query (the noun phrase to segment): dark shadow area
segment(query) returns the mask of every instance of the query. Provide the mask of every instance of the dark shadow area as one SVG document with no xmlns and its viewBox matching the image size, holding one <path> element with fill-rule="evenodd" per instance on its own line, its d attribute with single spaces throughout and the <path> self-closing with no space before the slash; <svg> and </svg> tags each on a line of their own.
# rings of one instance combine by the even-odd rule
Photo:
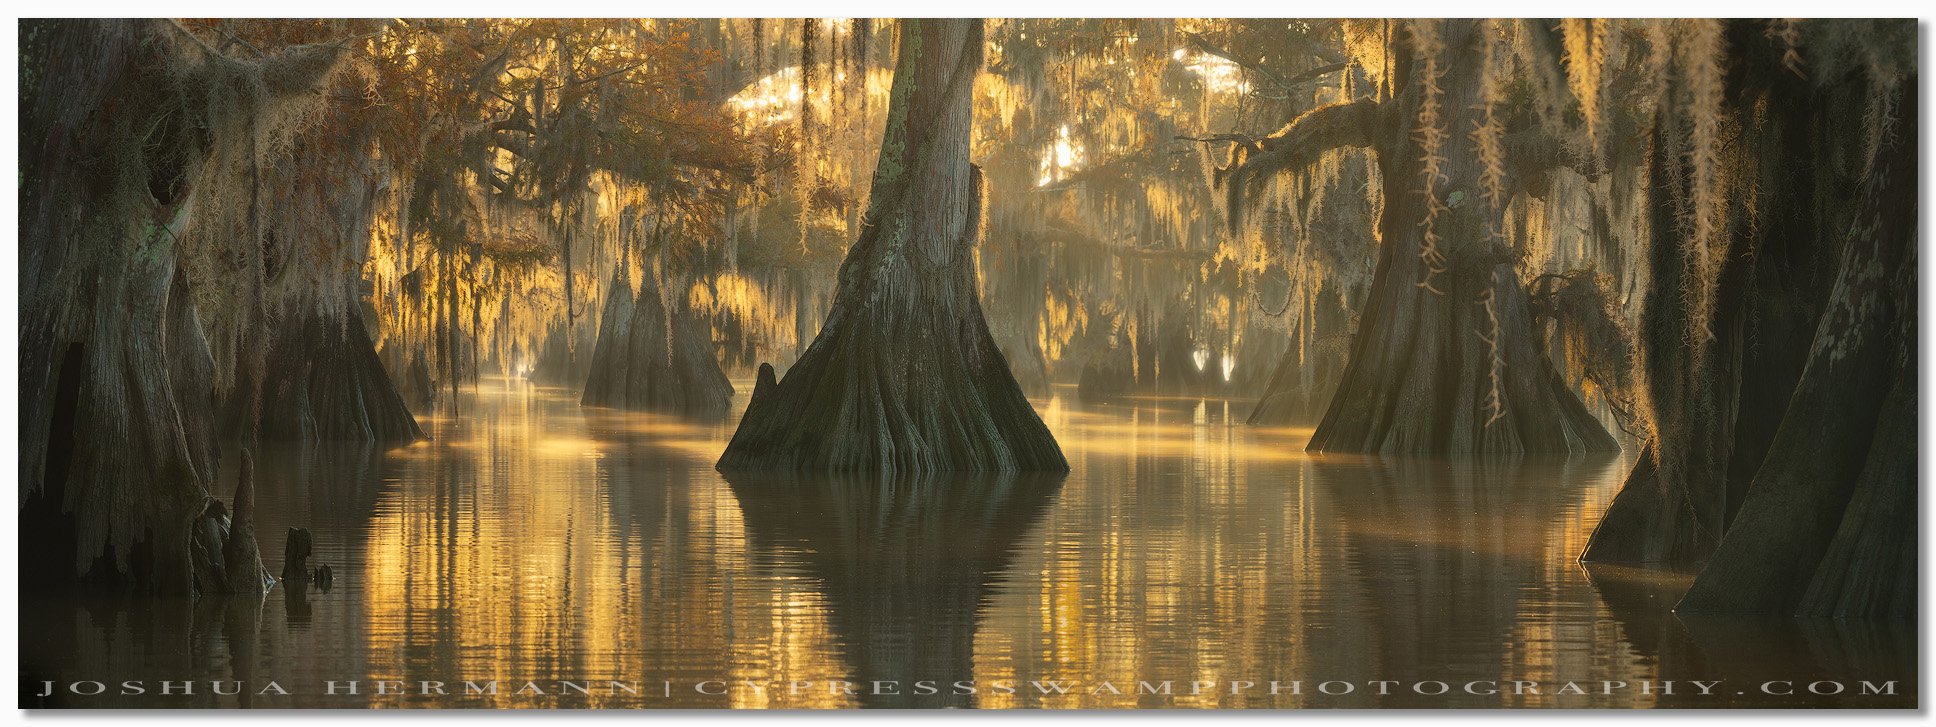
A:
<svg viewBox="0 0 1936 727">
<path fill-rule="evenodd" d="M 1656 666 L 1662 680 L 1720 680 L 1720 701 L 1689 689 L 1661 695 L 1657 706 L 1675 708 L 1708 707 L 1774 708 L 1795 707 L 1844 708 L 1913 707 L 1917 694 L 1916 631 L 1914 622 L 1864 619 L 1805 619 L 1744 615 L 1677 614 L 1672 610 L 1695 578 L 1692 570 L 1588 564 L 1585 571 L 1630 646 Z M 1865 693 L 1865 680 L 1881 690 L 1892 680 L 1894 693 Z"/>
</svg>

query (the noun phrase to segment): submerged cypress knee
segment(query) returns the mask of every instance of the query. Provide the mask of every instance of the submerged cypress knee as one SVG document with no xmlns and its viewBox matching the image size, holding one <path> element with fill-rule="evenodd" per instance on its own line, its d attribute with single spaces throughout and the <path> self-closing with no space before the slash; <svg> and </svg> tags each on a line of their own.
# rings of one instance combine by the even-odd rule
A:
<svg viewBox="0 0 1936 727">
<path fill-rule="evenodd" d="M 908 20 L 902 30 L 887 122 L 865 221 L 841 268 L 835 301 L 817 338 L 781 380 L 756 387 L 736 433 L 717 465 L 722 470 L 867 471 L 1066 471 L 1068 466 L 1054 438 L 1029 404 L 991 335 L 980 305 L 973 253 L 982 233 L 982 175 L 968 160 L 974 80 L 982 63 L 982 20 Z"/>
<path fill-rule="evenodd" d="M 225 567 L 225 582 L 222 591 L 228 593 L 264 593 L 274 582 L 261 562 L 254 531 L 254 466 L 252 453 L 245 448 L 240 454 L 240 471 L 233 501 L 231 525 L 227 540 L 223 546 L 223 560 Z"/>
</svg>

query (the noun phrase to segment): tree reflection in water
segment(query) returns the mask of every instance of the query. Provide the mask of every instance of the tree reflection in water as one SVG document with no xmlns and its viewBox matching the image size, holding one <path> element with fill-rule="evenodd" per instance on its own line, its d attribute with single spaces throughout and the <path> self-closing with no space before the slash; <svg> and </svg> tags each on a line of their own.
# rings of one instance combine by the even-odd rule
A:
<svg viewBox="0 0 1936 727">
<path fill-rule="evenodd" d="M 796 547 L 803 550 L 796 558 L 820 584 L 859 705 L 871 707 L 970 707 L 976 698 L 953 684 L 974 681 L 974 637 L 990 592 L 1059 489 L 1063 475 L 957 475 L 926 478 L 867 475 L 800 476 L 737 474 L 726 476 L 740 504 L 755 557 L 766 561 Z"/>
<path fill-rule="evenodd" d="M 313 560 L 336 567 L 335 588 L 279 589 L 263 601 L 22 599 L 22 690 L 44 679 L 197 679 L 195 696 L 74 696 L 47 701 L 74 706 L 240 706 L 243 697 L 209 695 L 207 680 L 278 680 L 292 695 L 250 695 L 253 707 L 824 707 L 871 706 L 1076 707 L 1899 706 L 1916 700 L 1914 627 L 1684 618 L 1671 613 L 1687 576 L 1579 565 L 1576 559 L 1631 464 L 1628 459 L 1522 458 L 1468 462 L 1305 454 L 1307 430 L 1244 426 L 1245 403 L 1175 397 L 1083 405 L 1068 386 L 1034 402 L 1074 466 L 1065 480 L 963 478 L 921 483 L 850 478 L 722 478 L 713 468 L 732 425 L 579 406 L 574 392 L 493 381 L 467 392 L 463 418 L 425 418 L 434 440 L 391 451 L 265 450 L 258 459 L 259 528 L 273 540 L 265 564 L 279 571 L 283 529 L 307 526 L 316 537 Z M 1681 681 L 1675 694 L 1461 694 L 1465 681 Z M 1320 696 L 1318 681 L 1445 680 L 1454 692 L 1440 699 L 1405 689 Z M 1805 685 L 1820 676 L 1898 682 L 1897 696 L 1808 695 Z M 1302 694 L 1189 690 L 1195 679 L 1304 682 Z M 416 680 L 499 680 L 499 694 L 416 694 Z M 363 680 L 359 696 L 324 695 L 325 680 Z M 376 679 L 409 681 L 412 694 L 371 695 Z M 591 695 L 551 693 L 558 679 L 591 683 Z M 1174 681 L 1172 694 L 1137 694 L 1138 680 Z M 1796 695 L 1757 694 L 1766 680 L 1794 681 Z M 1704 698 L 1685 684 L 1723 679 L 1723 692 Z M 1082 685 L 1063 695 L 1035 692 L 1036 681 Z M 734 683 L 727 695 L 693 689 L 707 679 Z M 608 679 L 635 681 L 639 695 L 604 689 Z M 527 679 L 541 683 L 545 695 L 514 693 Z M 972 679 L 973 696 L 947 687 Z M 1110 679 L 1124 694 L 1096 690 Z"/>
</svg>

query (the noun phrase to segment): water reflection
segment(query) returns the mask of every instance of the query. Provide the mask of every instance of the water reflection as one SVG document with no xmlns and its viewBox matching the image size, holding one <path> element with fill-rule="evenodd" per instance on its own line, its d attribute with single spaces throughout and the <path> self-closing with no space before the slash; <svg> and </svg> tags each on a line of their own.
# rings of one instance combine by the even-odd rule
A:
<svg viewBox="0 0 1936 727">
<path fill-rule="evenodd" d="M 1590 575 L 1573 561 L 1629 466 L 1625 458 L 1444 462 L 1305 455 L 1309 430 L 1244 427 L 1244 404 L 1178 398 L 1083 406 L 1066 390 L 1036 403 L 1074 466 L 1065 481 L 961 480 L 938 487 L 868 481 L 724 480 L 711 469 L 732 424 L 578 407 L 573 393 L 498 380 L 467 393 L 463 417 L 425 417 L 435 440 L 388 452 L 353 449 L 269 451 L 258 455 L 258 525 L 269 570 L 280 571 L 283 529 L 306 526 L 315 537 L 311 563 L 333 565 L 335 588 L 277 589 L 264 600 L 21 602 L 23 704 L 49 706 L 837 707 L 841 706 L 1138 707 L 1913 705 L 1916 657 L 1913 625 L 1682 619 L 1670 613 L 1688 575 L 1597 567 Z M 1717 694 L 1640 692 L 1462 694 L 1458 684 L 1518 680 L 1548 682 L 1723 680 Z M 36 697 L 40 680 L 149 680 L 146 694 Z M 1820 677 L 1899 682 L 1896 696 L 1807 694 L 1803 685 Z M 1375 680 L 1435 680 L 1455 685 L 1445 697 L 1364 686 Z M 190 694 L 161 694 L 161 678 L 198 681 Z M 1361 685 L 1346 694 L 1321 694 L 1316 685 L 1333 679 Z M 1762 694 L 1768 680 L 1794 681 L 1798 695 Z M 357 682 L 356 693 L 328 694 L 327 682 Z M 272 680 L 289 694 L 259 693 Z"/>
<path fill-rule="evenodd" d="M 969 707 L 975 702 L 973 646 L 976 627 L 991 586 L 1004 573 L 1014 547 L 1025 539 L 1061 484 L 1061 476 L 964 476 L 925 478 L 855 476 L 806 478 L 736 474 L 728 477 L 743 513 L 752 548 L 759 562 L 779 567 L 797 562 L 817 581 L 852 684 L 788 684 L 786 688 L 854 692 L 861 707 Z"/>
<path fill-rule="evenodd" d="M 1614 457 L 1576 458 L 1522 457 L 1453 462 L 1416 459 L 1387 460 L 1325 456 L 1311 460 L 1312 481 L 1338 519 L 1334 528 L 1348 557 L 1342 569 L 1364 598 L 1357 648 L 1367 653 L 1382 679 L 1463 683 L 1507 678 L 1530 681 L 1563 681 L 1578 674 L 1623 672 L 1637 681 L 1643 676 L 1617 661 L 1592 662 L 1605 648 L 1592 627 L 1593 595 L 1585 588 L 1568 588 L 1573 555 L 1587 530 L 1568 530 L 1577 520 L 1568 516 L 1595 475 L 1618 463 Z M 1549 706 L 1546 694 L 1422 694 L 1406 688 L 1386 695 L 1354 693 L 1353 706 Z"/>
<path fill-rule="evenodd" d="M 1915 671 L 1915 632 L 1911 625 L 1883 622 L 1818 619 L 1800 621 L 1778 618 L 1673 614 L 1668 610 L 1692 582 L 1693 573 L 1667 573 L 1620 566 L 1591 565 L 1589 574 L 1621 628 L 1623 636 L 1665 672 L 1705 674 L 1728 682 L 1731 699 L 1741 706 L 1763 708 L 1806 706 L 1876 706 L 1892 701 L 1871 696 L 1813 694 L 1808 686 L 1820 682 L 1838 682 L 1851 692 L 1860 691 L 1860 682 L 1907 681 L 1905 695 L 1912 696 Z M 1702 706 L 1700 694 L 1663 695 L 1659 705 L 1674 707 Z"/>
</svg>

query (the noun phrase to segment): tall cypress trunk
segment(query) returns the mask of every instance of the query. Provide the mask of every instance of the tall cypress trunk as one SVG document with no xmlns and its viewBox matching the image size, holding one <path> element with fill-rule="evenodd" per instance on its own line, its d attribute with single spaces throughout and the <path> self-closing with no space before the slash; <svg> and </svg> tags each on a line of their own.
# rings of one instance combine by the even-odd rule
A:
<svg viewBox="0 0 1936 727">
<path fill-rule="evenodd" d="M 1348 360 L 1350 313 L 1342 299 L 1327 298 L 1324 306 L 1316 309 L 1299 324 L 1302 330 L 1274 368 L 1259 399 L 1246 419 L 1247 424 L 1262 426 L 1285 426 L 1315 421 L 1325 413 Z"/>
<path fill-rule="evenodd" d="M 444 373 L 448 378 L 451 401 L 451 411 L 453 416 L 459 415 L 459 356 L 457 350 L 458 333 L 455 318 L 456 312 L 454 299 L 456 290 L 454 250 L 443 255 L 443 271 L 439 305 L 442 314 L 443 338 L 440 349 Z"/>
<path fill-rule="evenodd" d="M 1592 562 L 1696 563 L 1709 557 L 1733 521 L 1792 404 L 1847 236 L 1858 189 L 1839 168 L 1849 165 L 1864 134 L 1846 109 L 1861 103 L 1868 84 L 1860 78 L 1826 86 L 1788 72 L 1762 39 L 1760 23 L 1733 20 L 1727 32 L 1731 57 L 1721 112 L 1732 135 L 1718 146 L 1732 151 L 1721 159 L 1744 193 L 1735 208 L 1754 212 L 1735 216 L 1728 231 L 1727 258 L 1718 271 L 1712 308 L 1704 314 L 1689 306 L 1683 292 L 1701 276 L 1683 253 L 1685 208 L 1692 171 L 1686 152 L 1691 121 L 1678 103 L 1661 103 L 1656 112 L 1650 174 L 1647 293 L 1639 322 L 1637 356 L 1652 436 L 1621 492 L 1608 507 L 1581 557 Z M 1690 338 L 1691 319 L 1703 315 L 1708 338 L 1697 343 Z M 1685 79 L 1669 76 L 1667 98 L 1678 98 Z"/>
<path fill-rule="evenodd" d="M 718 464 L 720 470 L 751 469 L 902 472 L 1067 470 L 1067 463 L 1050 432 L 1028 403 L 991 336 L 980 306 L 974 256 L 981 237 L 983 192 L 979 170 L 968 161 L 974 80 L 982 64 L 982 20 L 904 20 L 885 133 L 862 231 L 844 261 L 834 303 L 815 341 L 779 382 L 764 363 L 744 417 Z"/>
<path fill-rule="evenodd" d="M 482 273 L 482 260 L 483 244 L 474 240 L 470 245 L 469 268 L 468 272 L 471 309 L 470 348 L 470 370 L 472 381 L 477 382 L 481 372 L 480 357 L 483 346 L 481 320 L 481 297 L 479 293 L 479 277 Z"/>
<path fill-rule="evenodd" d="M 390 173 L 371 153 L 374 122 L 368 117 L 332 113 L 312 134 L 341 137 L 340 143 L 301 145 L 270 183 L 289 190 L 270 201 L 277 237 L 297 244 L 279 246 L 276 267 L 322 269 L 313 280 L 281 291 L 279 322 L 269 332 L 271 340 L 263 372 L 260 437 L 266 441 L 367 442 L 389 447 L 424 438 L 411 412 L 377 354 L 360 302 L 365 292 L 359 271 L 369 257 L 379 201 Z"/>
<path fill-rule="evenodd" d="M 1477 22 L 1448 19 L 1436 30 L 1445 50 L 1435 61 L 1439 76 L 1427 79 L 1427 61 L 1409 38 L 1396 46 L 1397 95 L 1385 103 L 1371 140 L 1386 193 L 1379 227 L 1382 244 L 1364 310 L 1341 381 L 1307 448 L 1313 451 L 1400 454 L 1456 454 L 1613 451 L 1619 447 L 1555 370 L 1541 344 L 1509 246 L 1495 231 L 1496 214 L 1485 204 L 1478 151 L 1469 133 L 1482 102 L 1483 45 Z M 1440 89 L 1437 126 L 1445 132 L 1436 151 L 1420 145 L 1419 116 L 1432 82 Z M 1430 207 L 1425 194 L 1400 193 L 1425 184 L 1427 151 L 1443 160 L 1433 194 L 1446 205 L 1427 223 Z M 1443 260 L 1428 259 L 1427 250 L 1436 250 Z"/>
<path fill-rule="evenodd" d="M 562 242 L 562 262 L 565 320 L 564 336 L 565 346 L 565 360 L 571 370 L 575 372 L 576 366 L 574 328 L 576 314 L 574 288 L 575 272 L 573 266 L 573 227 L 567 226 L 564 232 Z"/>
<path fill-rule="evenodd" d="M 614 271 L 599 321 L 599 328 L 590 363 L 591 372 L 584 385 L 581 404 L 591 406 L 622 406 L 629 398 L 626 392 L 633 379 L 630 370 L 634 361 L 629 354 L 634 307 L 636 298 L 631 289 L 627 262 L 621 262 Z"/>
<path fill-rule="evenodd" d="M 1868 77 L 1884 68 L 1861 65 L 1843 75 L 1813 77 L 1813 69 L 1835 67 L 1832 49 L 1793 70 L 1788 47 L 1772 41 L 1759 21 L 1729 21 L 1721 127 L 1729 136 L 1714 143 L 1738 193 L 1730 201 L 1728 258 L 1715 283 L 1714 309 L 1704 314 L 1681 303 L 1683 282 L 1700 273 L 1684 260 L 1676 216 L 1689 199 L 1687 120 L 1674 117 L 1676 102 L 1662 104 L 1655 132 L 1652 276 L 1642 323 L 1641 356 L 1654 434 L 1648 449 L 1592 536 L 1583 561 L 1706 562 L 1676 611 L 1847 617 L 1912 617 L 1917 599 L 1915 497 L 1917 139 L 1919 118 L 1914 73 L 1891 84 Z M 1865 121 L 1850 112 L 1898 91 L 1902 97 L 1884 105 L 1901 113 L 1871 150 Z M 1873 43 L 1903 42 L 1914 30 L 1877 23 Z M 1695 321 L 1713 334 L 1697 348 L 1684 339 Z"/>
<path fill-rule="evenodd" d="M 1677 608 L 1691 612 L 1755 612 L 1827 617 L 1915 617 L 1918 588 L 1916 518 L 1917 370 L 1915 253 L 1918 209 L 1916 162 L 1918 116 L 1915 77 L 1903 82 L 1902 117 L 1881 146 L 1841 252 L 1839 272 L 1808 351 L 1807 365 L 1749 489 L 1711 558 Z"/>
</svg>

